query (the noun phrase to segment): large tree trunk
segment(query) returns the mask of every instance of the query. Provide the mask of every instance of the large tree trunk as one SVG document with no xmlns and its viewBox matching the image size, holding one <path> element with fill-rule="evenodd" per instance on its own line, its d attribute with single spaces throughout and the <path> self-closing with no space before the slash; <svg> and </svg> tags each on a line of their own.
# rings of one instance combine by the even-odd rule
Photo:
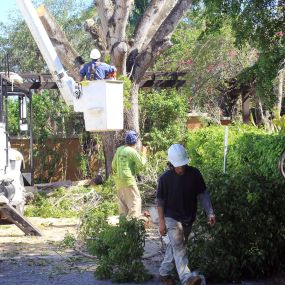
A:
<svg viewBox="0 0 285 285">
<path fill-rule="evenodd" d="M 124 128 L 128 130 L 134 130 L 139 133 L 139 113 L 138 98 L 139 88 L 139 84 L 138 84 L 134 82 L 132 84 L 131 93 L 131 97 L 130 101 L 131 105 L 130 109 L 126 110 L 125 115 L 125 119 Z"/>
</svg>

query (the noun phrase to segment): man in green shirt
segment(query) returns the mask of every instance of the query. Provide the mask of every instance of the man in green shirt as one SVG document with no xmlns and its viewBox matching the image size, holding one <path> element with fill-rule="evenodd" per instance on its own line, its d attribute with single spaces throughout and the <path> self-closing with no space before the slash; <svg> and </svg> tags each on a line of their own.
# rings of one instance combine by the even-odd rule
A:
<svg viewBox="0 0 285 285">
<path fill-rule="evenodd" d="M 146 162 L 146 148 L 142 146 L 142 154 L 139 154 L 136 149 L 136 145 L 138 140 L 138 134 L 134 131 L 130 131 L 126 134 L 125 141 L 125 145 L 118 148 L 113 159 L 112 163 L 113 173 L 115 177 L 115 181 L 117 189 L 117 195 L 119 203 L 119 214 L 123 214 L 130 218 L 139 218 L 141 215 L 141 199 L 139 191 L 137 185 L 135 177 Z"/>
</svg>

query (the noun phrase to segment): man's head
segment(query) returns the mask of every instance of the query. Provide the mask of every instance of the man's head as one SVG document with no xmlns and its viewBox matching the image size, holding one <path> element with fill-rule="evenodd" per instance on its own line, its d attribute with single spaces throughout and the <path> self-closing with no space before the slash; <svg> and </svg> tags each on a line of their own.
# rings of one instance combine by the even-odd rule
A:
<svg viewBox="0 0 285 285">
<path fill-rule="evenodd" d="M 176 173 L 181 175 L 183 174 L 185 169 L 184 166 L 188 164 L 189 160 L 187 153 L 184 147 L 180 144 L 172 144 L 168 150 L 168 160 L 174 168 Z"/>
<path fill-rule="evenodd" d="M 137 143 L 138 139 L 138 134 L 134 131 L 128 131 L 125 138 L 125 144 L 130 146 L 134 146 Z"/>
<path fill-rule="evenodd" d="M 90 58 L 96 60 L 100 58 L 101 56 L 101 54 L 99 50 L 97 49 L 92 49 L 90 53 Z"/>
</svg>

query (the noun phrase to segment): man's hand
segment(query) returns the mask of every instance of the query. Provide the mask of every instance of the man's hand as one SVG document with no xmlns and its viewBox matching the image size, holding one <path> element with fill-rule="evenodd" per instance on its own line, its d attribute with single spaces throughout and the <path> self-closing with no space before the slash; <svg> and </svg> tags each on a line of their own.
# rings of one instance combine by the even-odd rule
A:
<svg viewBox="0 0 285 285">
<path fill-rule="evenodd" d="M 208 216 L 208 224 L 212 227 L 215 225 L 216 221 L 216 216 L 212 214 Z"/>
<path fill-rule="evenodd" d="M 161 236 L 165 236 L 167 234 L 167 230 L 164 219 L 163 221 L 160 221 L 159 224 L 159 231 Z"/>
</svg>

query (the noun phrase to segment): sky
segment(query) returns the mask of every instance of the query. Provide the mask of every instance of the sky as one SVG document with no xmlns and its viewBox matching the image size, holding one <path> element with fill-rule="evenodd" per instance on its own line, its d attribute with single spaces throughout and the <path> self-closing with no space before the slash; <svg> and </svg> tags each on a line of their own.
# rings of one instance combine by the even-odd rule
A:
<svg viewBox="0 0 285 285">
<path fill-rule="evenodd" d="M 12 13 L 13 14 L 15 14 L 20 15 L 20 11 L 19 13 L 16 3 L 16 0 L 0 0 L 0 22 L 8 23 L 9 20 L 8 15 Z M 87 5 L 92 3 L 94 1 L 92 0 L 85 0 L 85 2 Z M 44 0 L 42 1 L 38 1 L 36 2 L 44 3 Z M 74 0 L 77 1 L 79 0 Z"/>
<path fill-rule="evenodd" d="M 6 23 L 7 23 L 9 19 L 8 20 L 8 15 L 10 11 L 13 13 L 18 13 L 16 5 L 16 0 L 0 0 L 0 21 Z"/>
</svg>

